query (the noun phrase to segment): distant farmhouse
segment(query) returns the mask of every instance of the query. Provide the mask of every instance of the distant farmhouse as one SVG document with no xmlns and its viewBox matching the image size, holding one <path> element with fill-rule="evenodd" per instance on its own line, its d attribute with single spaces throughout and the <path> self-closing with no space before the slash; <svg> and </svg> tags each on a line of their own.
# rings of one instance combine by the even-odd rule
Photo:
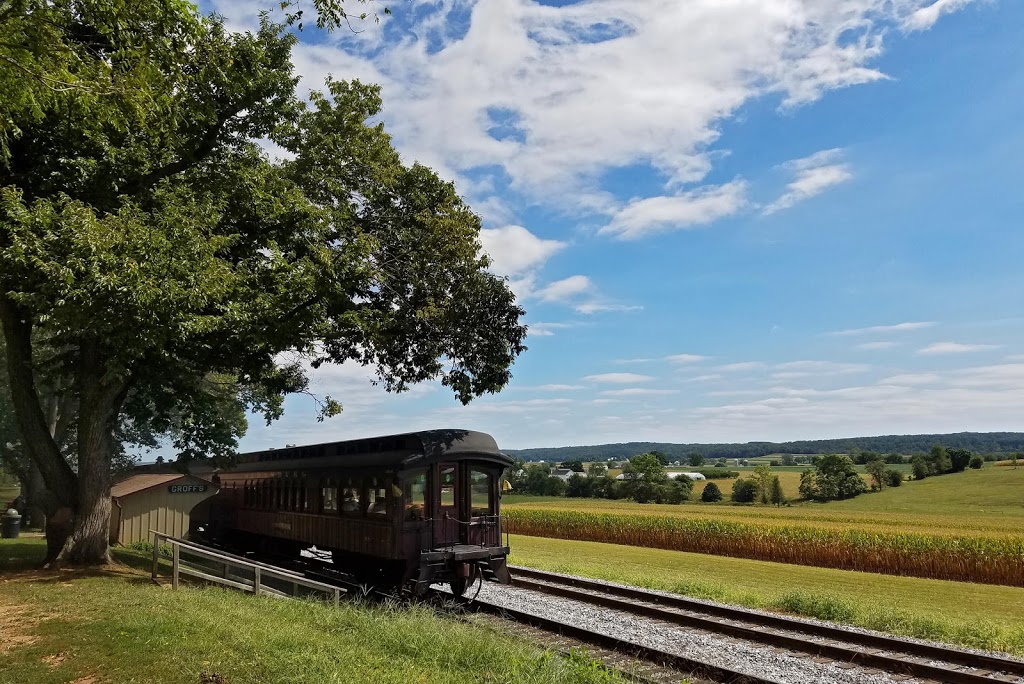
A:
<svg viewBox="0 0 1024 684">
<path fill-rule="evenodd" d="M 667 472 L 668 477 L 675 479 L 681 477 L 687 477 L 692 480 L 696 481 L 701 480 L 705 480 L 706 478 L 703 474 L 696 472 Z M 624 473 L 617 475 L 615 479 L 619 481 L 629 479 L 632 474 Z"/>
</svg>

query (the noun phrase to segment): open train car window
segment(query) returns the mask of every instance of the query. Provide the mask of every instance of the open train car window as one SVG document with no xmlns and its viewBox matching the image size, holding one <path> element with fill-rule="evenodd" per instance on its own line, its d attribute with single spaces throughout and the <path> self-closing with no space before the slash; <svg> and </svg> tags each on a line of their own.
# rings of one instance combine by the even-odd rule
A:
<svg viewBox="0 0 1024 684">
<path fill-rule="evenodd" d="M 341 511 L 343 515 L 353 517 L 362 515 L 362 483 L 359 478 L 355 478 L 349 477 L 344 480 L 341 492 Z"/>
<path fill-rule="evenodd" d="M 325 481 L 325 485 L 322 489 L 322 502 L 323 504 L 322 513 L 336 513 L 338 510 L 338 490 L 333 480 L 329 479 Z"/>
<path fill-rule="evenodd" d="M 411 521 L 423 520 L 426 516 L 427 506 L 427 475 L 425 469 L 413 475 L 405 480 L 403 490 L 403 498 L 405 509 L 404 520 Z"/>
<path fill-rule="evenodd" d="M 389 497 L 388 493 L 388 489 L 385 478 L 375 477 L 368 480 L 367 497 L 368 504 L 366 509 L 368 517 L 379 519 L 387 519 L 389 510 L 388 501 Z"/>
</svg>

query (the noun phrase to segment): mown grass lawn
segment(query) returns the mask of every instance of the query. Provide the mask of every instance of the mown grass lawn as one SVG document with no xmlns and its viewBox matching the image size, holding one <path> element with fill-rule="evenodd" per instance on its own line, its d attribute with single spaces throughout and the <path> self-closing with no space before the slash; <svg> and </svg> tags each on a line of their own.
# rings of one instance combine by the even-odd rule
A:
<svg viewBox="0 0 1024 684">
<path fill-rule="evenodd" d="M 339 610 L 321 603 L 260 598 L 215 588 L 185 588 L 173 591 L 153 585 L 145 573 L 122 564 L 97 571 L 46 573 L 26 569 L 42 558 L 41 538 L 0 541 L 0 684 L 199 684 L 201 675 L 217 673 L 229 684 L 308 684 L 510 683 L 581 683 L 617 681 L 585 657 L 564 659 L 487 628 L 444 618 L 425 608 L 368 607 L 345 603 Z M 146 557 L 122 552 L 119 559 L 145 566 Z"/>
<path fill-rule="evenodd" d="M 985 585 L 873 574 L 617 545 L 512 535 L 512 560 L 515 564 L 658 589 L 701 598 L 822 618 L 902 635 L 933 639 L 968 646 L 1003 651 L 1024 657 L 1024 588 Z"/>
</svg>

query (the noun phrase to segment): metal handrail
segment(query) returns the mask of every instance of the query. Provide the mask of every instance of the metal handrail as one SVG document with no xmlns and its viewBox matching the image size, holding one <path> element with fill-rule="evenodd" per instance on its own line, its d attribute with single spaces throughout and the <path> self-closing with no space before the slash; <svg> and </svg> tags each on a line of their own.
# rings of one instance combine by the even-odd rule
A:
<svg viewBox="0 0 1024 684">
<path fill-rule="evenodd" d="M 186 575 L 260 595 L 261 594 L 284 598 L 291 598 L 288 594 L 264 585 L 264 578 L 276 579 L 292 584 L 293 595 L 297 595 L 299 586 L 331 594 L 335 606 L 339 605 L 340 595 L 345 590 L 333 585 L 308 579 L 299 573 L 218 551 L 214 551 L 202 546 L 155 531 L 149 530 L 154 536 L 152 575 L 154 581 L 158 581 L 159 561 L 161 539 L 172 546 L 172 588 L 178 589 L 180 575 Z M 182 564 L 180 556 L 183 550 L 186 554 L 224 564 L 223 576 L 219 577 Z M 230 573 L 232 567 L 253 572 L 253 581 Z"/>
</svg>

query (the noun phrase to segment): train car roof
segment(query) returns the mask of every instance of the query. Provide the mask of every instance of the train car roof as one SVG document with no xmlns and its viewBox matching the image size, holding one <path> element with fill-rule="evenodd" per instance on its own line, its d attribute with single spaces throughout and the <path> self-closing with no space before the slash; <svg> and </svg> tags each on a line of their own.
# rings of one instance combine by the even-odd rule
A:
<svg viewBox="0 0 1024 684">
<path fill-rule="evenodd" d="M 448 459 L 460 460 L 470 457 L 511 466 L 513 459 L 500 451 L 493 437 L 483 432 L 460 429 L 439 429 L 362 439 L 280 448 L 242 454 L 238 455 L 238 465 L 228 472 L 248 472 L 282 470 L 327 469 L 409 469 L 422 467 Z"/>
</svg>

